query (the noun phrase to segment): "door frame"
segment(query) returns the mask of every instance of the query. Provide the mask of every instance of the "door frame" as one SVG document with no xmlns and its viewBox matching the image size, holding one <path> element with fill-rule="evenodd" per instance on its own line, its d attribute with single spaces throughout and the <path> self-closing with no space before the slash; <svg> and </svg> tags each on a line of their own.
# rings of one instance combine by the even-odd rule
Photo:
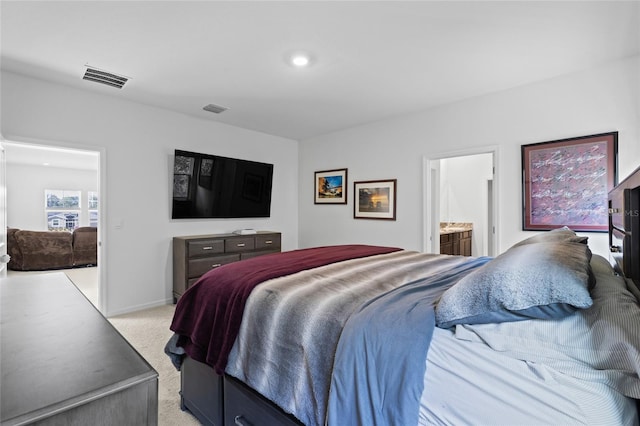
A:
<svg viewBox="0 0 640 426">
<path fill-rule="evenodd" d="M 440 253 L 439 239 L 440 209 L 440 160 L 482 154 L 492 154 L 493 160 L 493 197 L 491 209 L 491 220 L 494 229 L 488 229 L 490 242 L 488 246 L 493 248 L 493 253 L 488 254 L 495 257 L 499 252 L 499 208 L 499 166 L 499 146 L 486 146 L 462 150 L 445 152 L 423 157 L 423 179 L 424 185 L 423 208 L 423 228 L 424 232 L 423 239 L 423 252 Z"/>
<path fill-rule="evenodd" d="M 37 145 L 46 147 L 95 152 L 99 157 L 97 174 L 98 180 L 99 201 L 98 206 L 98 227 L 97 232 L 98 240 L 97 244 L 98 276 L 98 294 L 97 309 L 104 315 L 108 311 L 107 258 L 105 247 L 107 243 L 106 220 L 107 205 L 106 152 L 106 148 L 88 145 L 66 142 L 29 138 L 13 135 L 3 135 L 5 141 L 9 143 Z"/>
<path fill-rule="evenodd" d="M 3 144 L 5 140 L 0 133 L 0 278 L 3 278 L 7 276 L 7 265 L 9 261 L 9 258 L 7 254 L 7 230 L 6 225 L 7 221 L 6 212 L 6 171 L 5 150 Z"/>
</svg>

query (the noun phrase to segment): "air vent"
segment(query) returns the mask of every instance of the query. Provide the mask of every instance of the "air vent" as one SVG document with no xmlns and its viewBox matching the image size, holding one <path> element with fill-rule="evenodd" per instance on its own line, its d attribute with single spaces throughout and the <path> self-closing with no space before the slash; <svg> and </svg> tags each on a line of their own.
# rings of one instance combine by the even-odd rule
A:
<svg viewBox="0 0 640 426">
<path fill-rule="evenodd" d="M 204 105 L 203 109 L 210 112 L 217 114 L 221 113 L 229 109 L 229 108 L 213 104 L 209 104 L 205 106 Z"/>
<path fill-rule="evenodd" d="M 98 69 L 88 67 L 83 77 L 84 80 L 92 81 L 121 89 L 128 80 L 127 77 L 117 75 L 113 73 L 106 72 Z"/>
</svg>

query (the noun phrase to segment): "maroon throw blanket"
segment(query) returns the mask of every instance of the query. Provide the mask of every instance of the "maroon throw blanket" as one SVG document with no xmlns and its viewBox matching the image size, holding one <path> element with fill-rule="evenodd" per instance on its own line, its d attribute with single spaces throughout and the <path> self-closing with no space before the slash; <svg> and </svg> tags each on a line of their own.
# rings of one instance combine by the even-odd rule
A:
<svg viewBox="0 0 640 426">
<path fill-rule="evenodd" d="M 238 334 L 246 301 L 254 287 L 267 280 L 322 266 L 341 261 L 394 252 L 402 249 L 398 248 L 361 245 L 341 245 L 304 249 L 261 256 L 221 266 L 208 272 L 183 294 L 178 302 L 170 329 L 180 335 L 177 345 L 184 348 L 185 352 L 193 359 L 211 365 L 218 374 L 223 374 L 231 350 Z"/>
</svg>

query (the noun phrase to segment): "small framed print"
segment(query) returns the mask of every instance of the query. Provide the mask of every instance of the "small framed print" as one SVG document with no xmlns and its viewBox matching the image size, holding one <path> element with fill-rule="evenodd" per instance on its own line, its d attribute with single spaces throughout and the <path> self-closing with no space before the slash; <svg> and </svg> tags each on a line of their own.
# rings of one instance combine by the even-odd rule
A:
<svg viewBox="0 0 640 426">
<path fill-rule="evenodd" d="M 314 187 L 314 204 L 347 204 L 347 168 L 344 169 L 328 170 L 315 172 Z"/>
<path fill-rule="evenodd" d="M 354 218 L 359 219 L 369 219 L 396 220 L 397 179 L 389 180 L 365 181 L 354 182 Z"/>
</svg>

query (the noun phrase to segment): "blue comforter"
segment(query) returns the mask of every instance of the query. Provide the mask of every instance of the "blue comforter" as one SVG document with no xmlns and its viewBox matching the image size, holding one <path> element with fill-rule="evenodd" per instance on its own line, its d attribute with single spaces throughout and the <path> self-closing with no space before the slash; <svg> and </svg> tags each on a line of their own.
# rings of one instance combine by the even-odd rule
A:
<svg viewBox="0 0 640 426">
<path fill-rule="evenodd" d="M 366 303 L 348 319 L 337 346 L 327 410 L 327 426 L 354 425 L 417 425 L 420 399 L 423 391 L 423 378 L 426 366 L 425 361 L 435 325 L 434 307 L 443 292 L 472 270 L 486 263 L 490 258 L 469 258 L 468 262 L 457 265 L 451 269 L 397 288 Z"/>
</svg>

